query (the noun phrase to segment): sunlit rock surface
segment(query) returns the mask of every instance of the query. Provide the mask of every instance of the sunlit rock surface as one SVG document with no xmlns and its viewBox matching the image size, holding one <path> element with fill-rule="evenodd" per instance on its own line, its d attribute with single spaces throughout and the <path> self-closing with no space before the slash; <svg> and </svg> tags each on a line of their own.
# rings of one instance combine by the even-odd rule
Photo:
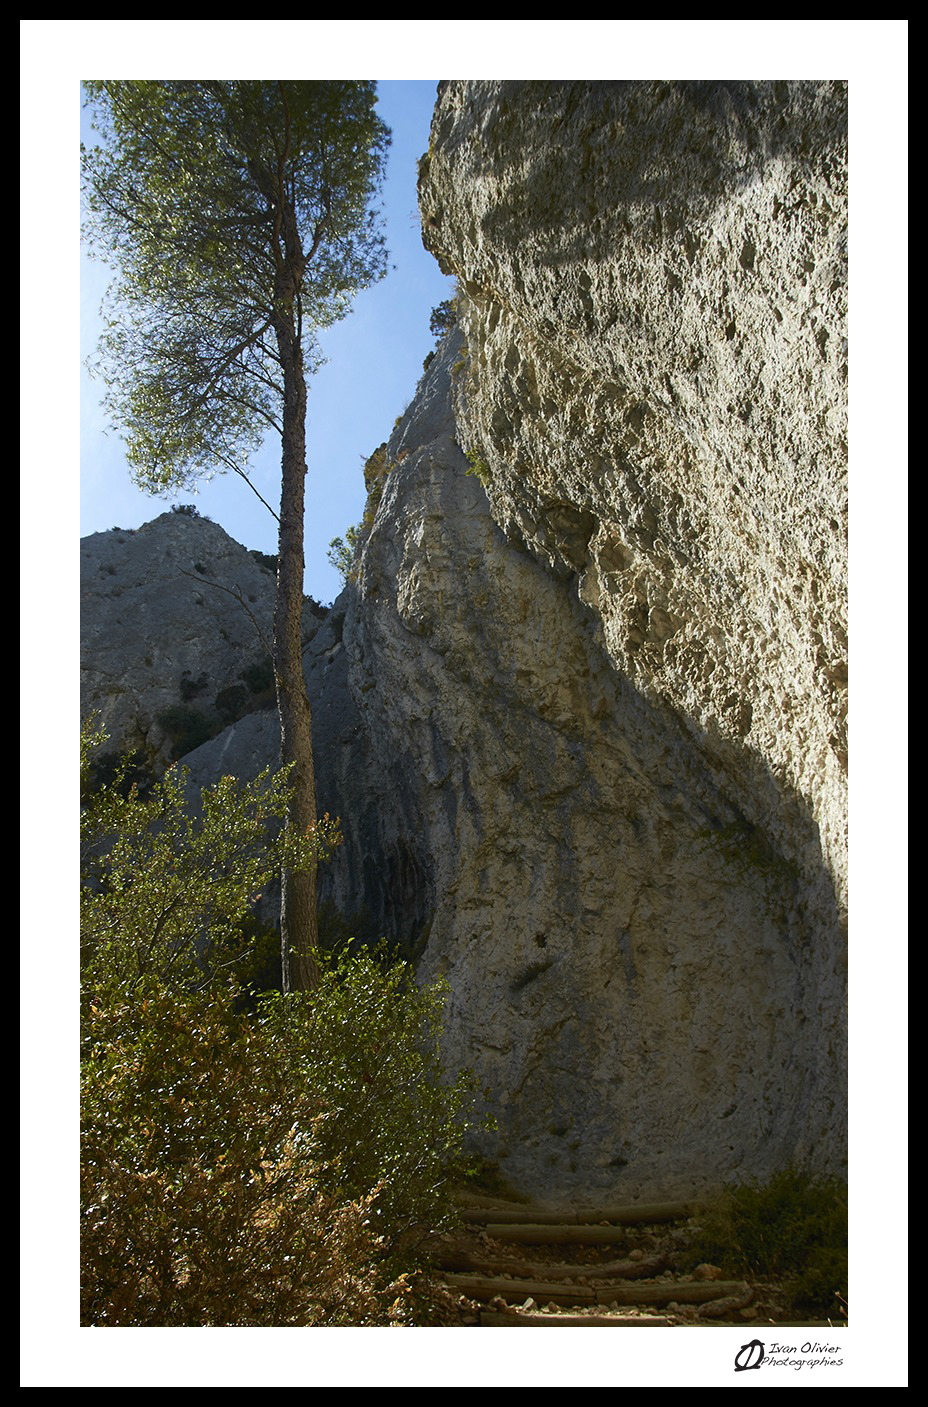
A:
<svg viewBox="0 0 928 1407">
<path fill-rule="evenodd" d="M 518 1186 L 550 1201 L 687 1193 L 795 1161 L 840 1172 L 845 1146 L 846 647 L 845 642 L 845 86 L 835 83 L 458 83 L 442 85 L 419 184 L 424 238 L 462 287 L 458 319 L 388 443 L 353 583 L 308 634 L 304 661 L 313 714 L 319 808 L 341 816 L 347 840 L 326 871 L 322 896 L 368 937 L 384 932 L 417 959 L 420 976 L 448 979 L 447 1058 L 475 1067 L 501 1127 L 484 1147 Z M 229 770 L 250 775 L 278 754 L 274 710 L 249 713 L 187 759 L 202 782 Z M 171 679 L 227 676 L 153 637 L 165 623 L 150 617 L 135 646 L 169 662 Z M 105 673 L 92 630 L 87 659 Z"/>
</svg>

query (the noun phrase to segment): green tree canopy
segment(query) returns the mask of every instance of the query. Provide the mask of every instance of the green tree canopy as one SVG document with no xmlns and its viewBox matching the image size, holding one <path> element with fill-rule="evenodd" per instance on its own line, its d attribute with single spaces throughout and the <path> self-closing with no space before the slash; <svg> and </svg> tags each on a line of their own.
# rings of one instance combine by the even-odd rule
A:
<svg viewBox="0 0 928 1407">
<path fill-rule="evenodd" d="M 82 148 L 86 239 L 114 270 L 96 368 L 107 386 L 104 403 L 125 441 L 135 482 L 156 493 L 189 488 L 202 476 L 230 468 L 246 476 L 247 458 L 272 428 L 282 439 L 282 465 L 274 664 L 284 764 L 294 763 L 294 796 L 287 824 L 304 835 L 316 820 L 310 713 L 303 677 L 301 636 L 306 458 L 306 377 L 319 363 L 316 333 L 346 314 L 353 294 L 383 276 L 387 263 L 380 218 L 372 204 L 383 177 L 389 133 L 375 112 L 375 86 L 368 82 L 150 82 L 94 80 L 85 84 L 99 142 Z M 310 987 L 317 981 L 315 875 L 284 873 L 281 919 L 285 986 Z"/>
<path fill-rule="evenodd" d="M 139 487 L 157 491 L 188 487 L 222 467 L 238 469 L 270 428 L 281 434 L 284 381 L 276 329 L 281 318 L 293 317 L 307 373 L 319 366 L 316 333 L 346 315 L 353 295 L 385 273 L 386 255 L 380 220 L 371 203 L 382 178 L 389 133 L 374 111 L 374 84 L 353 82 L 92 82 L 85 83 L 99 145 L 82 146 L 87 240 L 116 274 L 105 301 L 106 323 L 94 367 L 106 384 L 105 404 L 126 443 L 129 463 Z"/>
</svg>

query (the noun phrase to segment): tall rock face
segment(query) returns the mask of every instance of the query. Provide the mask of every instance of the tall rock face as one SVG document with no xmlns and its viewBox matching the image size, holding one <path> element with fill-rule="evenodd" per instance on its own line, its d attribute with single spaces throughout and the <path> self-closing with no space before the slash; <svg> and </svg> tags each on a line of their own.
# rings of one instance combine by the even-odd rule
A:
<svg viewBox="0 0 928 1407">
<path fill-rule="evenodd" d="M 138 529 L 113 529 L 80 540 L 81 650 L 81 717 L 94 716 L 107 733 L 112 751 L 137 751 L 156 771 L 224 728 L 232 719 L 275 703 L 269 651 L 275 591 L 275 560 L 236 543 L 219 525 L 190 511 L 166 512 Z M 312 638 L 325 611 L 308 601 L 302 631 L 307 642 Z"/>
<path fill-rule="evenodd" d="M 518 1187 L 552 1201 L 688 1194 L 794 1161 L 839 1172 L 845 1151 L 845 840 L 843 86 L 824 85 L 457 83 L 441 86 L 420 184 L 424 237 L 460 285 L 459 316 L 384 451 L 353 581 L 307 641 L 304 663 L 313 714 L 319 808 L 341 816 L 346 841 L 325 870 L 323 896 L 368 935 L 386 933 L 417 959 L 420 979 L 447 978 L 446 1057 L 475 1068 L 500 1127 L 484 1146 Z M 197 781 L 259 771 L 278 750 L 274 712 L 251 712 L 188 757 Z"/>
<path fill-rule="evenodd" d="M 844 84 L 457 83 L 441 91 L 420 183 L 425 241 L 463 285 L 468 357 L 457 382 L 456 410 L 462 445 L 485 461 L 494 516 L 506 532 L 563 576 L 575 576 L 580 595 L 602 622 L 610 658 L 650 696 L 670 702 L 744 794 L 745 815 L 769 828 L 790 795 L 811 812 L 828 871 L 845 893 L 846 661 L 846 89 Z M 792 814 L 783 817 L 783 843 L 797 842 Z"/>
<path fill-rule="evenodd" d="M 424 966 L 451 976 L 460 1049 L 473 1051 L 508 1103 L 513 1141 L 549 1179 L 617 1190 L 763 1171 L 789 1155 L 836 1167 L 844 1144 L 844 974 L 846 878 L 846 87 L 840 83 L 457 83 L 442 84 L 419 182 L 425 243 L 458 279 L 466 349 L 453 376 L 457 439 L 486 484 L 495 554 L 474 544 L 457 575 L 453 611 L 473 624 L 469 648 L 447 646 L 444 666 L 470 669 L 476 716 L 464 722 L 460 688 L 443 742 L 469 761 L 459 804 L 453 900 L 438 905 Z M 398 566 L 398 602 L 413 593 L 422 559 Z M 420 535 L 426 560 L 437 561 L 424 517 Z M 437 617 L 434 591 L 417 608 Z"/>
</svg>

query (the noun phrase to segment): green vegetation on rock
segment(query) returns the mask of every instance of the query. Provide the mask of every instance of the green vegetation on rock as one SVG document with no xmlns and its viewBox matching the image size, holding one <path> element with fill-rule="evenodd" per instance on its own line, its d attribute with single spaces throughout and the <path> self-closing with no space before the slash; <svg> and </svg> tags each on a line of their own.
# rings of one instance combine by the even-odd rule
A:
<svg viewBox="0 0 928 1407">
<path fill-rule="evenodd" d="M 791 1167 L 774 1174 L 766 1183 L 755 1180 L 728 1188 L 718 1202 L 700 1216 L 700 1232 L 690 1249 L 693 1265 L 705 1260 L 719 1266 L 726 1275 L 775 1277 L 784 1281 L 793 1306 L 816 1310 L 839 1317 L 841 1301 L 847 1302 L 848 1264 L 848 1205 L 846 1184 L 836 1178 L 816 1178 Z"/>
</svg>

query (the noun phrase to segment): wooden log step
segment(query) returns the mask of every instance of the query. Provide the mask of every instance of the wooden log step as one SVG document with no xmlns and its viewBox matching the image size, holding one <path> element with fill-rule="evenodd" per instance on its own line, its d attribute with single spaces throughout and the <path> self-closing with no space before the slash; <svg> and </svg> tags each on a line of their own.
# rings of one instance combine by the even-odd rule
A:
<svg viewBox="0 0 928 1407">
<path fill-rule="evenodd" d="M 487 1302 L 499 1296 L 509 1302 L 521 1302 L 528 1298 L 562 1304 L 574 1305 L 587 1304 L 591 1306 L 596 1303 L 594 1289 L 589 1286 L 573 1285 L 569 1287 L 557 1282 L 549 1281 L 470 1275 L 462 1273 L 451 1273 L 441 1277 L 450 1290 L 475 1300 Z"/>
<path fill-rule="evenodd" d="M 673 1302 L 699 1304 L 744 1293 L 747 1287 L 741 1282 L 663 1282 L 638 1285 L 616 1284 L 591 1286 L 569 1285 L 558 1282 L 449 1273 L 442 1277 L 449 1290 L 477 1301 L 490 1301 L 498 1296 L 510 1301 L 524 1300 L 529 1297 L 557 1304 L 576 1305 L 610 1304 L 614 1302 L 620 1305 L 659 1305 Z"/>
<path fill-rule="evenodd" d="M 641 1315 L 595 1315 L 547 1314 L 525 1311 L 506 1313 L 500 1311 L 480 1309 L 479 1314 L 479 1326 L 496 1327 L 657 1327 L 672 1327 L 673 1321 L 663 1316 Z"/>
<path fill-rule="evenodd" d="M 625 1243 L 628 1239 L 625 1227 L 611 1226 L 545 1223 L 494 1223 L 487 1229 L 494 1238 L 518 1244 L 600 1244 Z"/>
<path fill-rule="evenodd" d="M 663 1282 L 637 1286 L 624 1286 L 612 1285 L 595 1288 L 596 1303 L 603 1304 L 615 1302 L 621 1305 L 634 1305 L 638 1304 L 661 1305 L 672 1303 L 704 1304 L 718 1299 L 743 1295 L 750 1292 L 745 1282 Z"/>
<path fill-rule="evenodd" d="M 468 1223 L 490 1225 L 501 1223 L 512 1225 L 522 1224 L 543 1225 L 596 1225 L 605 1222 L 618 1225 L 655 1224 L 687 1219 L 699 1210 L 699 1205 L 694 1201 L 681 1202 L 647 1203 L 578 1210 L 550 1211 L 514 1206 L 507 1208 L 465 1207 L 463 1213 Z"/>
<path fill-rule="evenodd" d="M 666 1257 L 658 1256 L 642 1260 L 623 1260 L 597 1264 L 564 1264 L 554 1265 L 509 1259 L 496 1259 L 466 1251 L 448 1248 L 436 1262 L 443 1270 L 469 1272 L 492 1276 L 510 1275 L 518 1278 L 560 1280 L 585 1278 L 590 1280 L 613 1279 L 632 1280 L 656 1276 L 668 1267 Z"/>
</svg>

